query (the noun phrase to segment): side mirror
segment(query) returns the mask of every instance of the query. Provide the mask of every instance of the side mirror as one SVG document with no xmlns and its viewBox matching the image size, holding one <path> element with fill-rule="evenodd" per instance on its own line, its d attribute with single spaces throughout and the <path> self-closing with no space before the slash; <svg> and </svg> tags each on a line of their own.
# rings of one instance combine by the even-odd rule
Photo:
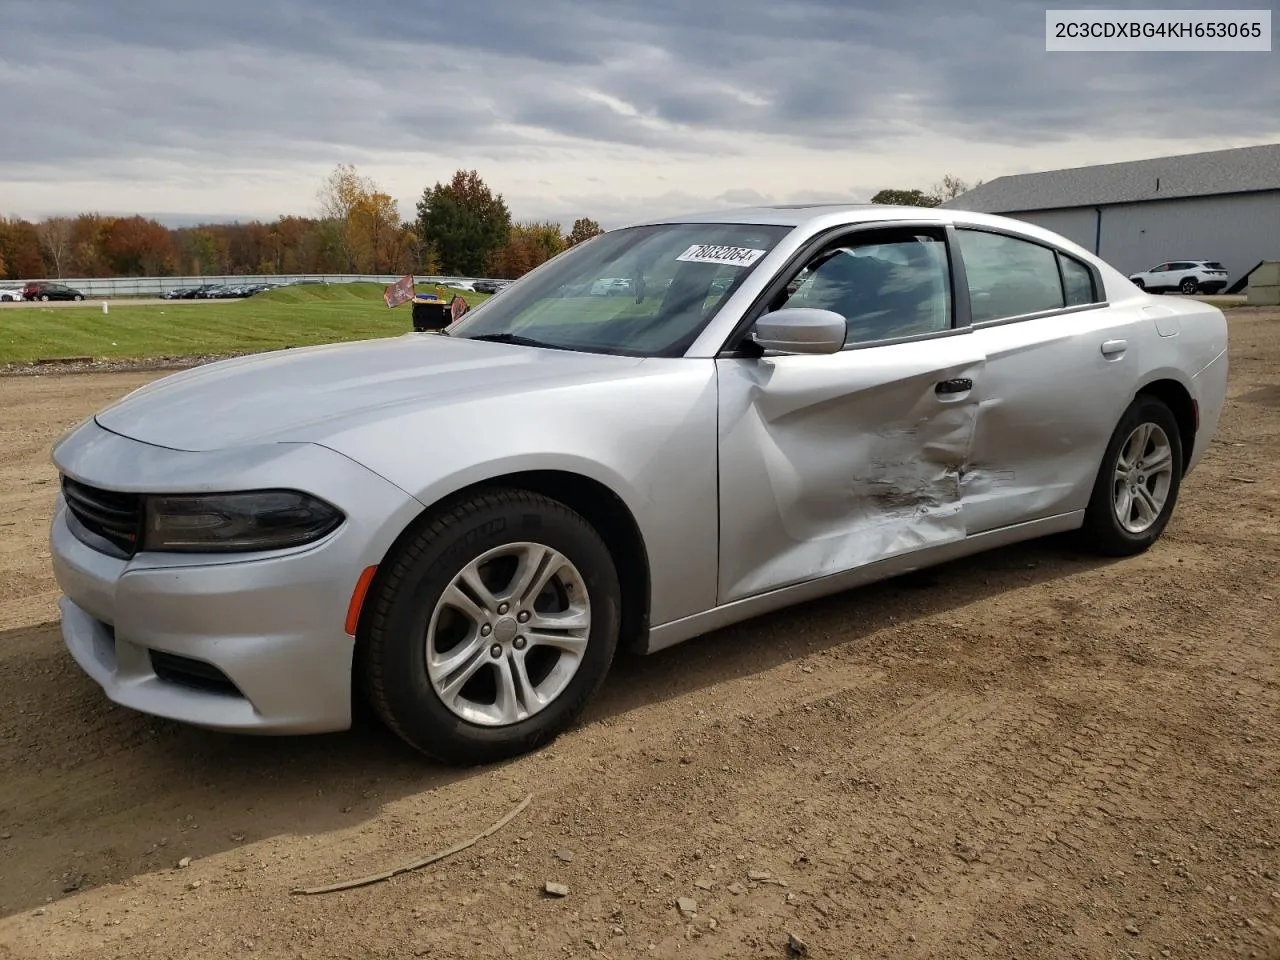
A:
<svg viewBox="0 0 1280 960">
<path fill-rule="evenodd" d="M 753 331 L 753 340 L 764 349 L 795 354 L 831 354 L 843 350 L 847 333 L 847 323 L 844 317 L 832 311 L 813 308 L 788 307 L 764 315 L 756 321 Z"/>
</svg>

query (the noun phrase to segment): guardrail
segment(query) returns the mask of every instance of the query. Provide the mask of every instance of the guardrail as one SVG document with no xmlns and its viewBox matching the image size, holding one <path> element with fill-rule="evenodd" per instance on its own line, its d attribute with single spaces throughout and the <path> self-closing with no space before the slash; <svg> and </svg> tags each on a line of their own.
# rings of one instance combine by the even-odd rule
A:
<svg viewBox="0 0 1280 960">
<path fill-rule="evenodd" d="M 4 287 L 29 282 L 46 282 L 57 283 L 72 287 L 90 297 L 159 296 L 176 289 L 218 284 L 243 285 L 262 283 L 284 284 L 305 281 L 335 284 L 340 283 L 369 282 L 390 285 L 403 275 L 307 274 L 294 274 L 213 275 L 199 276 L 105 278 L 33 278 L 26 280 L 2 280 Z M 476 277 L 415 276 L 415 282 L 421 284 L 473 283 L 477 281 L 492 281 L 492 278 Z"/>
</svg>

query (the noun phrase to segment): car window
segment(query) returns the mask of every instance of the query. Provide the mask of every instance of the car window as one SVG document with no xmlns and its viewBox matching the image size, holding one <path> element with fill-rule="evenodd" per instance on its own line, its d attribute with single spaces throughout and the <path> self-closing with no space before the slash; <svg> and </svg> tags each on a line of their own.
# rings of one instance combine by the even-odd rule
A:
<svg viewBox="0 0 1280 960">
<path fill-rule="evenodd" d="M 641 356 L 680 356 L 726 301 L 792 227 L 726 223 L 670 223 L 609 231 L 548 261 L 457 321 L 445 332 L 461 338 L 510 339 L 563 349 Z"/>
<path fill-rule="evenodd" d="M 1092 273 L 1083 263 L 1069 256 L 1059 253 L 1066 304 L 1068 306 L 1073 306 L 1097 302 Z"/>
<path fill-rule="evenodd" d="M 968 280 L 973 323 L 1000 319 L 1062 308 L 1065 303 L 1055 252 L 1047 247 L 1017 238 L 970 229 L 958 229 L 957 234 Z"/>
<path fill-rule="evenodd" d="M 839 241 L 812 258 L 788 285 L 786 297 L 773 306 L 806 307 L 830 310 L 846 317 L 846 345 L 944 331 L 952 326 L 949 265 L 944 236 L 910 232 L 901 232 L 862 239 L 856 236 Z"/>
<path fill-rule="evenodd" d="M 1222 263 L 1214 261 L 1209 261 L 1204 264 L 1207 269 L 1223 271 L 1226 270 Z"/>
</svg>

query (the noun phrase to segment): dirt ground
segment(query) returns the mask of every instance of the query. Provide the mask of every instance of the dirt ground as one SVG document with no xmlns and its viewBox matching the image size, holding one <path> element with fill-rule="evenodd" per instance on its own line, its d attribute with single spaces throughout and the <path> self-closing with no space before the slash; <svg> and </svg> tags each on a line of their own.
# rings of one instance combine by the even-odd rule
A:
<svg viewBox="0 0 1280 960">
<path fill-rule="evenodd" d="M 60 431 L 155 374 L 90 374 L 0 378 L 0 920 L 0 957 L 320 957 L 353 958 L 786 957 L 792 935 L 815 957 L 1280 957 L 1280 311 L 1232 310 L 1231 397 L 1211 453 L 1189 480 L 1167 536 L 1145 556 L 1114 563 L 1085 557 L 1058 540 L 1028 544 L 793 609 L 619 666 L 584 722 L 546 750 L 504 765 L 459 773 L 425 764 L 373 724 L 342 735 L 298 739 L 241 739 L 187 729 L 111 706 L 61 648 L 45 535 L 55 484 L 47 449 Z M 370 874 L 478 834 L 531 792 L 532 804 L 506 827 L 455 858 L 365 889 L 306 898 L 291 889 Z M 547 880 L 569 886 L 563 899 L 542 892 Z"/>
</svg>

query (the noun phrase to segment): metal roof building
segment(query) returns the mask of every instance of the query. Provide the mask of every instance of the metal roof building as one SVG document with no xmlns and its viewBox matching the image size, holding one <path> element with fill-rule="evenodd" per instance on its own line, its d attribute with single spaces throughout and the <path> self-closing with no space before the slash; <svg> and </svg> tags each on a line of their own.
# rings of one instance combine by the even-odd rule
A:
<svg viewBox="0 0 1280 960">
<path fill-rule="evenodd" d="M 1001 177 L 943 204 L 947 207 L 1016 217 L 1054 230 L 1097 254 L 1128 274 L 1165 261 L 1179 259 L 1220 260 L 1230 272 L 1233 287 L 1261 261 L 1280 259 L 1280 147 L 1280 143 Z"/>
</svg>

